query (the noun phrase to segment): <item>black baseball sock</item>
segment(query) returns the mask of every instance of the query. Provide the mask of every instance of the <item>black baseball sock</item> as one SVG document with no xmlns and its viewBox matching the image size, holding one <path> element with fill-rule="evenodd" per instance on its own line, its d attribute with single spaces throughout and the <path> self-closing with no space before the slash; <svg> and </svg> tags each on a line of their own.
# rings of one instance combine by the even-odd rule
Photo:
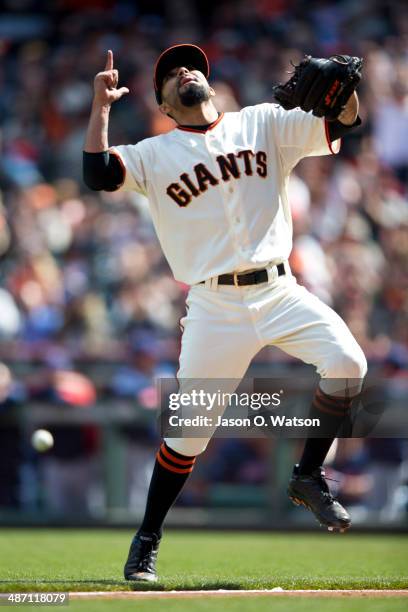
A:
<svg viewBox="0 0 408 612">
<path fill-rule="evenodd" d="M 347 418 L 350 412 L 351 403 L 353 398 L 349 398 L 331 396 L 325 393 L 318 387 L 311 406 L 310 415 L 311 418 L 318 418 L 320 421 L 320 431 L 324 433 L 326 437 L 322 437 L 318 438 L 308 437 L 305 444 L 302 456 L 299 462 L 299 474 L 310 474 L 316 469 L 322 466 L 333 442 L 341 428 L 347 423 Z"/>
<path fill-rule="evenodd" d="M 299 473 L 304 475 L 311 474 L 316 469 L 322 466 L 333 442 L 335 438 L 309 438 L 306 440 L 302 456 L 299 462 Z"/>
<path fill-rule="evenodd" d="M 169 510 L 175 501 L 187 479 L 193 469 L 195 461 L 195 457 L 181 455 L 170 448 L 163 442 L 156 456 L 156 460 L 148 492 L 145 514 L 139 532 L 152 532 L 161 537 L 163 522 Z"/>
</svg>

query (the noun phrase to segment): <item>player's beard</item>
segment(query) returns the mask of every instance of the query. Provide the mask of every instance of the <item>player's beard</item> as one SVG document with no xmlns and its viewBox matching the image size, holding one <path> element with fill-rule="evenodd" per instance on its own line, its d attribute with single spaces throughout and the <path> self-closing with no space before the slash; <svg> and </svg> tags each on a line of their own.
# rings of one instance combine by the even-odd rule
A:
<svg viewBox="0 0 408 612">
<path fill-rule="evenodd" d="M 179 93 L 180 102 L 181 102 L 183 106 L 190 107 L 197 105 L 210 99 L 210 96 L 208 88 L 206 88 L 204 84 L 198 83 L 190 83 L 188 88 L 187 86 L 184 91 Z"/>
</svg>

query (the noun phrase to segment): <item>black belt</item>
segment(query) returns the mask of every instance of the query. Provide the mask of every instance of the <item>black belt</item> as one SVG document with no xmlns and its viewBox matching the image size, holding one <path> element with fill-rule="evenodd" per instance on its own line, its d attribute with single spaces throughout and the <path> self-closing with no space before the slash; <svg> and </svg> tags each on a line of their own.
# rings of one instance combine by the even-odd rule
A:
<svg viewBox="0 0 408 612">
<path fill-rule="evenodd" d="M 250 272 L 246 272 L 230 274 L 223 274 L 218 277 L 218 285 L 227 285 L 242 286 L 255 285 L 268 282 L 268 273 L 267 269 L 260 269 Z M 276 267 L 278 272 L 278 276 L 286 275 L 284 264 L 279 262 Z M 203 280 L 200 284 L 206 283 Z"/>
</svg>

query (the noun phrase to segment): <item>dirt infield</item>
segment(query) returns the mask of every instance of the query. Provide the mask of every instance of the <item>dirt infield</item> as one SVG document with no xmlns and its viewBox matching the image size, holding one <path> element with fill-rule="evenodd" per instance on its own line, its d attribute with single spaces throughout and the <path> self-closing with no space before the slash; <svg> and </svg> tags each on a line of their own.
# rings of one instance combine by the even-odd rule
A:
<svg viewBox="0 0 408 612">
<path fill-rule="evenodd" d="M 124 599 L 132 600 L 151 599 L 169 599 L 200 598 L 209 597 L 213 598 L 224 597 L 242 597 L 261 596 L 272 597 L 276 596 L 299 597 L 333 597 L 337 598 L 346 597 L 399 597 L 408 596 L 408 590 L 360 590 L 356 589 L 352 590 L 284 590 L 278 587 L 270 590 L 225 590 L 169 591 L 128 591 L 106 592 L 73 592 L 69 594 L 71 600 Z"/>
</svg>

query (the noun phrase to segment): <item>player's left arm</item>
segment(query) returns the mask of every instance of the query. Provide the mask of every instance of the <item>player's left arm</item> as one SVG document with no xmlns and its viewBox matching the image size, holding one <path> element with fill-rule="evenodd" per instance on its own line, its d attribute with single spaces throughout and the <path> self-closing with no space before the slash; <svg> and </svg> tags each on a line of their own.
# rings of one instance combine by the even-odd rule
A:
<svg viewBox="0 0 408 612">
<path fill-rule="evenodd" d="M 351 95 L 346 104 L 344 109 L 337 118 L 338 121 L 347 126 L 350 126 L 354 124 L 358 116 L 359 106 L 359 98 L 355 90 Z"/>
<path fill-rule="evenodd" d="M 353 92 L 346 104 L 344 109 L 340 114 L 335 121 L 327 122 L 327 134 L 330 141 L 333 142 L 346 135 L 353 129 L 361 125 L 361 119 L 358 114 L 359 108 L 359 100 L 356 92 Z"/>
<path fill-rule="evenodd" d="M 337 119 L 329 121 L 323 117 L 316 117 L 310 112 L 306 112 L 299 108 L 286 110 L 275 104 L 261 105 L 261 109 L 264 113 L 264 118 L 269 124 L 271 131 L 271 136 L 277 144 L 285 173 L 288 174 L 303 157 L 326 155 L 336 153 L 340 150 L 340 140 L 362 123 L 358 115 L 357 101 L 352 94 L 341 114 Z M 352 122 L 347 124 L 343 121 Z"/>
</svg>

